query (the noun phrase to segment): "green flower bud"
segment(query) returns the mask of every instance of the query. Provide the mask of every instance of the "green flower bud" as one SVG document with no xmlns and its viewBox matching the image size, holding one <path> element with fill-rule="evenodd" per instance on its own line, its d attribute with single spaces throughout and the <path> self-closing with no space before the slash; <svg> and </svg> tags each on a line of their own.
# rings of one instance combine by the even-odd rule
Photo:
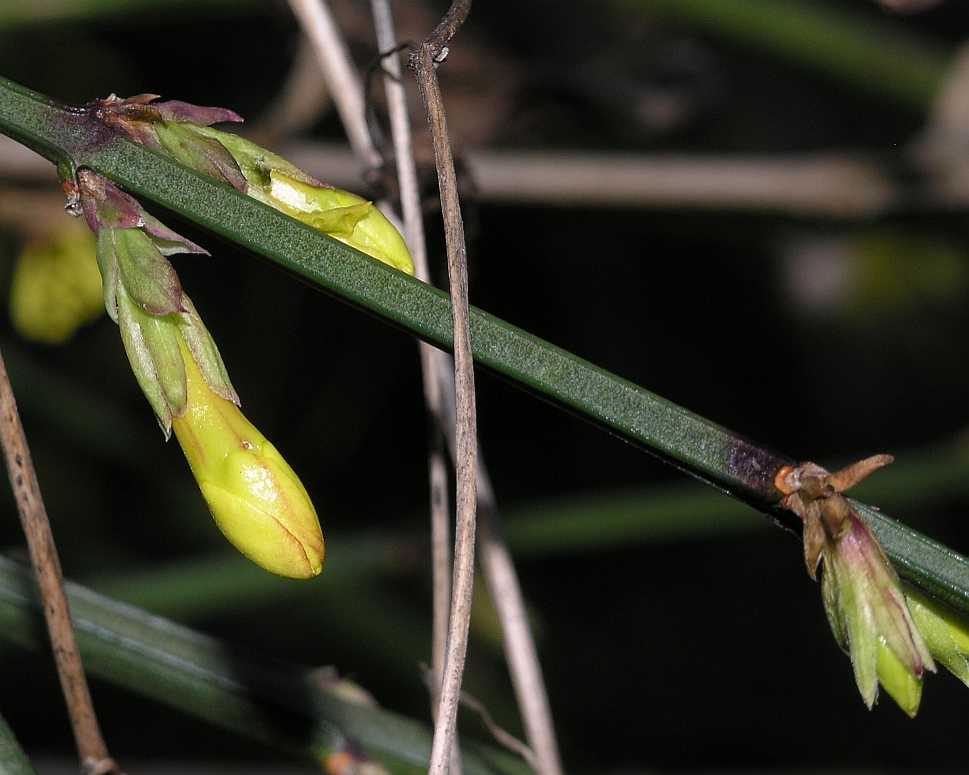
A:
<svg viewBox="0 0 969 775">
<path fill-rule="evenodd" d="M 823 553 L 822 597 L 833 634 L 839 643 L 850 655 L 857 685 L 865 703 L 870 709 L 877 698 L 879 682 L 909 716 L 915 716 L 919 706 L 924 670 L 935 671 L 933 659 L 907 606 L 898 578 L 867 525 L 852 511 L 847 516 L 839 534 L 829 539 Z"/>
<path fill-rule="evenodd" d="M 310 499 L 300 480 L 275 448 L 243 415 L 236 404 L 214 393 L 199 369 L 185 340 L 179 332 L 177 339 L 186 374 L 187 396 L 184 411 L 173 418 L 173 428 L 212 515 L 227 539 L 245 556 L 268 571 L 285 577 L 301 579 L 310 578 L 320 573 L 324 557 L 324 542 L 318 518 Z"/>
<path fill-rule="evenodd" d="M 819 563 L 823 561 L 822 600 L 835 640 L 850 656 L 857 686 L 866 705 L 871 708 L 877 698 L 879 682 L 909 716 L 916 715 L 920 703 L 922 678 L 926 670 L 936 671 L 932 656 L 908 607 L 898 577 L 870 529 L 843 493 L 892 461 L 892 456 L 881 454 L 859 461 L 832 474 L 814 462 L 782 467 L 775 476 L 774 487 L 785 496 L 780 505 L 803 519 L 804 558 L 809 575 L 815 579 Z"/>
</svg>

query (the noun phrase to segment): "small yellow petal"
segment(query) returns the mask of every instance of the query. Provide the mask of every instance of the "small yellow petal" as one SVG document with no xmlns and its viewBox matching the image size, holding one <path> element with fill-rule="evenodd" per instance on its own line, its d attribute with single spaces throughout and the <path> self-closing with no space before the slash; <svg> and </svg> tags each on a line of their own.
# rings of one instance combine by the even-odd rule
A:
<svg viewBox="0 0 969 775">
<path fill-rule="evenodd" d="M 215 394 L 205 381 L 180 333 L 179 342 L 185 364 L 188 394 L 185 411 L 173 419 L 173 428 L 215 521 L 228 540 L 244 555 L 268 571 L 286 577 L 303 579 L 313 577 L 321 571 L 325 553 L 324 541 L 316 512 L 300 480 L 276 449 L 245 417 L 235 404 Z"/>
<path fill-rule="evenodd" d="M 316 186 L 303 182 L 275 169 L 270 174 L 270 184 L 264 192 L 253 187 L 250 194 L 273 207 L 391 266 L 410 275 L 414 274 L 413 262 L 402 236 L 378 208 L 359 196 L 340 189 Z"/>
<path fill-rule="evenodd" d="M 882 686 L 908 716 L 915 718 L 920 705 L 922 689 L 922 680 L 914 675 L 885 644 L 881 643 L 878 648 L 877 669 L 879 682 Z"/>
</svg>

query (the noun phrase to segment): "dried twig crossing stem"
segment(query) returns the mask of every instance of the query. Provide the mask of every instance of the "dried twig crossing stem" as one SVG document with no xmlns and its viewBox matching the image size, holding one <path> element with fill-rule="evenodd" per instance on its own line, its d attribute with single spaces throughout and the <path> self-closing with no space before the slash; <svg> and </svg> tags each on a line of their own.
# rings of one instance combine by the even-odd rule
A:
<svg viewBox="0 0 969 775">
<path fill-rule="evenodd" d="M 454 0 L 446 15 L 411 57 L 411 65 L 415 72 L 430 127 L 438 176 L 446 240 L 453 319 L 456 403 L 455 458 L 457 523 L 455 533 L 453 588 L 446 659 L 437 719 L 434 733 L 429 774 L 442 775 L 447 771 L 456 727 L 456 720 L 466 653 L 473 587 L 476 508 L 476 426 L 473 363 L 470 344 L 468 287 L 464 231 L 442 97 L 434 66 L 443 59 L 447 44 L 467 17 L 471 6 L 471 0 Z"/>
<path fill-rule="evenodd" d="M 63 586 L 62 572 L 36 474 L 2 355 L 0 355 L 0 439 L 11 485 L 28 545 L 30 557 L 40 592 L 58 674 L 68 710 L 83 772 L 87 775 L 102 775 L 119 772 L 119 768 L 111 758 L 99 727 L 74 635 L 69 609 Z"/>
<path fill-rule="evenodd" d="M 429 469 L 431 516 L 431 552 L 433 603 L 431 690 L 432 716 L 436 719 L 444 666 L 451 595 L 450 535 L 445 448 L 442 435 L 446 426 L 442 410 L 442 393 L 445 387 L 438 376 L 444 369 L 449 371 L 447 355 L 422 341 L 419 345 L 425 403 L 432 418 L 429 434 Z M 398 179 L 405 237 L 414 261 L 416 277 L 426 283 L 431 283 L 428 262 L 417 171 L 412 148 L 412 136 L 398 54 L 394 53 L 384 58 L 383 65 L 390 78 L 384 78 Z M 389 0 L 371 0 L 371 4 L 379 51 L 392 51 L 398 45 Z M 456 768 L 452 762 L 452 775 L 457 775 Z"/>
</svg>

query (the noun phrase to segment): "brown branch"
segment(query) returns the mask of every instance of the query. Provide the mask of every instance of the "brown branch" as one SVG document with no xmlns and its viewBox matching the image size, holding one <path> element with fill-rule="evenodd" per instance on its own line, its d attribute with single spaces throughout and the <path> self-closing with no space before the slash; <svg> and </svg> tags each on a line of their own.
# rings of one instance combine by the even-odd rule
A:
<svg viewBox="0 0 969 775">
<path fill-rule="evenodd" d="M 62 573 L 47 514 L 3 358 L 0 353 L 0 439 L 10 481 L 40 592 L 58 674 L 68 711 L 83 772 L 87 775 L 102 775 L 119 772 L 118 766 L 111 758 L 99 727 L 74 635 L 69 609 L 63 586 Z"/>
<path fill-rule="evenodd" d="M 569 207 L 626 207 L 782 213 L 813 217 L 865 219 L 908 210 L 961 211 L 969 210 L 969 166 L 961 155 L 946 152 L 946 147 L 927 153 L 924 141 L 910 151 L 882 160 L 860 153 L 791 154 L 780 156 L 694 156 L 678 154 L 589 153 L 585 151 L 531 152 L 490 149 L 470 150 L 464 155 L 474 174 L 476 197 L 483 202 L 518 202 Z M 288 142 L 279 151 L 297 165 L 337 186 L 351 186 L 359 181 L 359 164 L 344 146 L 314 142 Z M 49 175 L 49 162 L 8 138 L 0 137 L 0 171 L 9 179 L 36 180 Z M 893 178 L 890 167 L 897 162 L 910 166 L 918 175 L 905 181 Z"/>
<path fill-rule="evenodd" d="M 488 586 L 502 628 L 504 650 L 527 738 L 533 755 L 528 761 L 540 775 L 561 775 L 562 769 L 551 711 L 540 663 L 528 620 L 518 576 L 504 537 L 493 488 L 486 468 L 481 461 L 480 447 L 477 483 L 480 559 Z"/>
<path fill-rule="evenodd" d="M 454 0 L 443 20 L 411 57 L 411 66 L 415 72 L 431 132 L 438 177 L 444 225 L 453 316 L 456 407 L 455 453 L 457 522 L 455 534 L 453 589 L 446 659 L 429 769 L 430 775 L 443 775 L 448 769 L 456 727 L 456 719 L 466 655 L 473 587 L 476 510 L 476 427 L 473 364 L 470 345 L 468 288 L 465 239 L 453 161 L 447 131 L 446 117 L 434 63 L 441 61 L 448 42 L 467 17 L 471 6 L 470 0 Z"/>
<path fill-rule="evenodd" d="M 437 376 L 440 370 L 447 367 L 445 354 L 424 342 L 418 342 L 425 404 L 430 414 L 428 464 L 430 491 L 432 593 L 432 660 L 430 690 L 432 717 L 436 720 L 444 667 L 451 593 L 451 560 L 449 542 L 450 536 L 446 462 L 441 410 L 443 385 Z M 383 58 L 383 67 L 390 77 L 384 79 L 397 171 L 405 238 L 413 258 L 416 277 L 426 283 L 431 283 L 417 172 L 412 150 L 412 138 L 398 53 Z M 397 47 L 393 18 L 388 0 L 371 0 L 378 50 L 391 51 Z M 461 768 L 456 756 L 451 767 L 453 775 Z"/>
</svg>

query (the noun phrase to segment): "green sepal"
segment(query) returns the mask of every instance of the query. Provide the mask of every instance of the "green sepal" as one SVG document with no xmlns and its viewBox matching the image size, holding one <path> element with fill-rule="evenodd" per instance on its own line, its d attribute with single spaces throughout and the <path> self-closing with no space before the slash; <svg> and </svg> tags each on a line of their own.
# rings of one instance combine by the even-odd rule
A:
<svg viewBox="0 0 969 775">
<path fill-rule="evenodd" d="M 184 411 L 187 398 L 187 391 L 184 365 L 178 343 L 178 327 L 174 316 L 152 316 L 139 311 L 143 317 L 142 322 L 144 339 L 154 362 L 159 382 L 173 415 L 179 415 Z"/>
<path fill-rule="evenodd" d="M 969 628 L 966 622 L 940 604 L 938 604 L 907 588 L 906 595 L 909 609 L 933 657 L 940 662 L 962 682 L 969 687 L 969 655 L 960 648 L 960 641 Z"/>
<path fill-rule="evenodd" d="M 117 292 L 119 281 L 119 272 L 112 231 L 106 228 L 98 231 L 96 243 L 96 255 L 98 267 L 102 278 L 102 288 L 105 308 L 108 315 L 117 325 L 118 322 L 118 307 Z"/>
<path fill-rule="evenodd" d="M 150 237 L 139 229 L 106 229 L 112 236 L 121 280 L 130 297 L 146 311 L 152 315 L 168 315 L 180 312 L 183 308 L 182 300 L 184 295 L 176 273 L 168 260 L 163 256 Z"/>
<path fill-rule="evenodd" d="M 834 572 L 834 580 L 838 587 L 842 617 L 841 628 L 846 635 L 853 669 L 857 686 L 867 707 L 872 708 L 878 696 L 878 676 L 877 667 L 880 642 L 864 599 L 858 595 L 858 589 L 848 580 L 846 569 L 836 559 L 829 563 Z M 825 574 L 829 569 L 827 556 Z"/>
<path fill-rule="evenodd" d="M 839 647 L 847 653 L 849 648 L 848 635 L 841 613 L 837 582 L 834 571 L 830 562 L 825 564 L 821 577 L 821 590 L 823 606 L 834 638 Z"/>
<path fill-rule="evenodd" d="M 205 126 L 189 125 L 192 132 L 220 143 L 232 156 L 250 186 L 260 189 L 263 194 L 267 193 L 271 183 L 270 172 L 276 170 L 304 183 L 321 186 L 320 182 L 280 156 L 240 136 Z M 250 190 L 248 193 L 265 202 L 264 198 Z"/>
<path fill-rule="evenodd" d="M 186 393 L 184 367 L 175 342 L 177 365 L 173 365 L 168 357 L 164 327 L 176 328 L 170 320 L 154 318 L 143 311 L 128 295 L 123 286 L 119 286 L 117 295 L 120 330 L 125 350 L 137 381 L 152 408 L 165 435 L 166 440 L 171 436 L 172 417 L 184 408 Z M 168 371 L 163 382 L 159 372 L 166 367 Z M 181 402 L 177 400 L 179 396 L 179 377 L 181 381 Z M 176 399 L 173 406 L 172 397 Z"/>
<path fill-rule="evenodd" d="M 869 609 L 876 630 L 887 646 L 915 677 L 920 678 L 924 669 L 934 672 L 935 666 L 932 657 L 923 640 L 907 606 L 898 576 L 885 555 L 880 545 L 872 537 L 870 550 L 864 554 L 866 572 L 853 574 L 860 595 L 871 603 Z"/>
<path fill-rule="evenodd" d="M 179 328 L 192 355 L 210 389 L 219 396 L 240 407 L 241 403 L 237 393 L 232 385 L 217 346 L 188 296 L 183 295 L 184 311 L 179 317 Z"/>
<path fill-rule="evenodd" d="M 246 189 L 246 179 L 232 155 L 225 146 L 216 140 L 206 137 L 195 131 L 195 125 L 177 122 L 157 122 L 153 124 L 156 136 L 161 145 L 175 160 L 196 171 L 223 181 L 244 193 Z"/>
</svg>

